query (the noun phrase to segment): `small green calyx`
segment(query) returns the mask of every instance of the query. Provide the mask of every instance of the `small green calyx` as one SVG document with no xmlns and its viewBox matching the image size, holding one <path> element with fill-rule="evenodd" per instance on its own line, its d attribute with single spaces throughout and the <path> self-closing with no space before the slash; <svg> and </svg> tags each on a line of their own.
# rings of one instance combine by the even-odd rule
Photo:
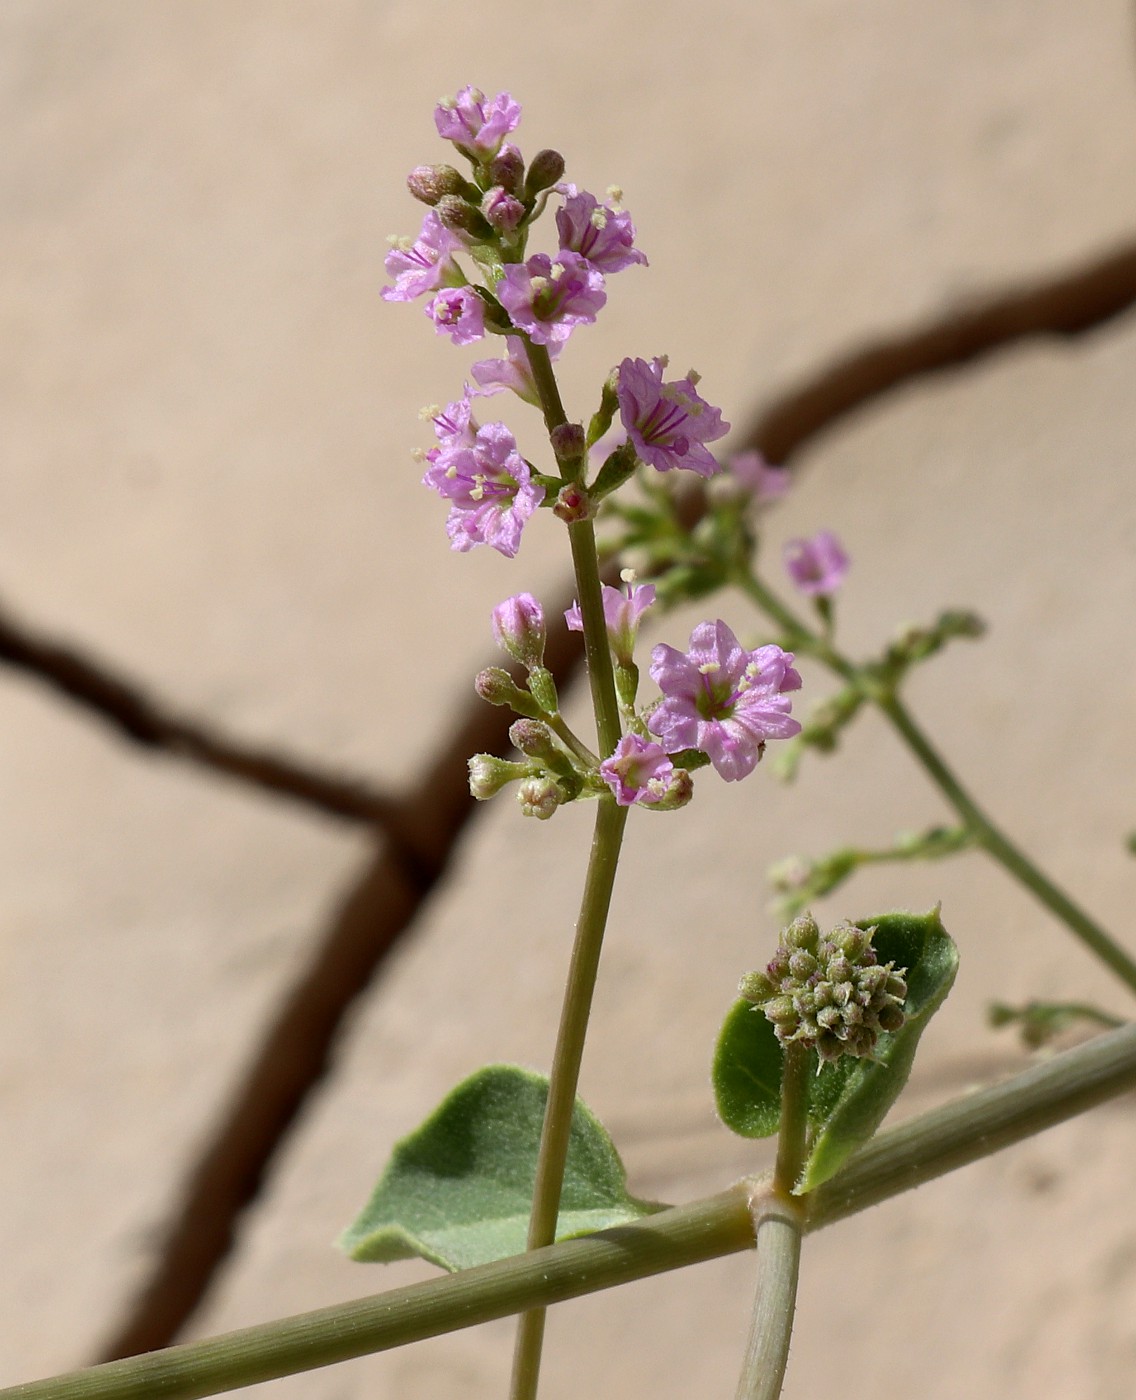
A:
<svg viewBox="0 0 1136 1400">
<path fill-rule="evenodd" d="M 823 937 L 814 918 L 807 913 L 796 919 L 782 932 L 780 946 L 765 972 L 748 973 L 739 984 L 739 995 L 763 1009 L 782 1046 L 793 1044 L 815 1049 L 823 1062 L 833 1062 L 844 1056 L 871 1057 L 881 1033 L 898 1031 L 905 1022 L 904 1005 L 907 995 L 906 968 L 896 969 L 894 962 L 879 965 L 871 941 L 875 928 L 861 929 L 845 921 Z"/>
</svg>

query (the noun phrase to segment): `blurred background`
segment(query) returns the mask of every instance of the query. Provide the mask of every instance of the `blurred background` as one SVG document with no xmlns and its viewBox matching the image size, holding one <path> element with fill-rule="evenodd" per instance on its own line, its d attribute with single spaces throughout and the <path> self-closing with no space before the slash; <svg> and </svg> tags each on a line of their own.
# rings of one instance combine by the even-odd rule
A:
<svg viewBox="0 0 1136 1400">
<path fill-rule="evenodd" d="M 591 818 L 584 808 L 527 823 L 507 796 L 467 821 L 463 760 L 501 717 L 471 699 L 471 677 L 492 658 L 489 609 L 512 592 L 571 597 L 563 531 L 544 513 L 514 559 L 448 551 L 442 503 L 419 485 L 420 406 L 456 398 L 474 354 L 435 336 L 419 309 L 380 302 L 387 235 L 418 230 L 406 171 L 443 156 L 432 105 L 470 82 L 522 102 L 521 149 L 559 148 L 579 186 L 620 185 L 651 265 L 614 278 L 600 322 L 577 333 L 562 360 L 569 414 L 587 416 L 610 367 L 629 354 L 695 367 L 745 446 L 806 388 L 814 410 L 780 441 L 796 484 L 766 530 L 771 577 L 785 538 L 835 528 L 855 561 L 839 610 L 842 640 L 859 655 L 950 604 L 980 610 L 991 632 L 921 669 L 911 704 L 995 818 L 1131 947 L 1134 866 L 1122 842 L 1136 822 L 1132 606 L 1136 593 L 1136 32 L 1129 0 L 964 0 L 948 7 L 840 0 L 634 7 L 440 3 L 7 0 L 0 6 L 0 482 L 0 1122 L 0 1384 L 12 1384 L 124 1350 L 232 1328 L 432 1275 L 427 1265 L 357 1266 L 330 1245 L 365 1200 L 391 1149 L 459 1078 L 488 1060 L 548 1067 Z M 878 1385 L 906 1395 L 1121 1400 L 1136 1374 L 1136 1220 L 1130 1209 L 1134 1104 L 1122 1101 L 808 1241 L 787 1397 Z M 693 807 L 669 819 L 633 813 L 580 1090 L 622 1148 L 635 1193 L 677 1202 L 718 1188 L 766 1159 L 716 1124 L 708 1084 L 710 1050 L 740 973 L 767 960 L 777 929 L 763 872 L 774 859 L 933 824 L 948 814 L 891 734 L 871 714 L 787 788 L 766 767 L 741 787 L 701 779 Z M 984 1020 L 989 1000 L 1085 999 L 1127 1015 L 1125 992 L 999 871 L 974 855 L 863 875 L 816 910 L 826 919 L 938 902 L 964 958 L 956 990 L 928 1037 L 899 1117 L 1024 1064 L 1027 1052 Z M 753 1260 L 741 1256 L 559 1307 L 550 1319 L 545 1396 L 732 1394 L 748 1319 Z M 259 1388 L 318 1400 L 502 1395 L 513 1326 L 506 1322 Z M 646 638 L 682 646 L 701 611 L 665 617 Z M 710 604 L 744 636 L 761 629 L 742 598 Z M 537 416 L 515 412 L 524 452 L 540 453 Z"/>
</svg>

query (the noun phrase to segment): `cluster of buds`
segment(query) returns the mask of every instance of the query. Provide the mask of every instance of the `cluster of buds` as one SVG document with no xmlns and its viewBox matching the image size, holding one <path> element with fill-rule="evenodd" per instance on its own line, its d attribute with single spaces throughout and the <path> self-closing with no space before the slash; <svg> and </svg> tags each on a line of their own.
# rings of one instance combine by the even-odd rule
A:
<svg viewBox="0 0 1136 1400">
<path fill-rule="evenodd" d="M 813 916 L 804 913 L 783 930 L 778 950 L 765 972 L 748 973 L 739 984 L 739 994 L 759 1007 L 774 1027 L 780 1044 L 815 1048 L 822 1062 L 832 1062 L 843 1056 L 870 1057 L 882 1032 L 895 1032 L 905 1023 L 906 969 L 896 969 L 893 963 L 879 964 L 870 940 L 875 929 L 865 930 L 844 921 L 823 937 Z"/>
</svg>

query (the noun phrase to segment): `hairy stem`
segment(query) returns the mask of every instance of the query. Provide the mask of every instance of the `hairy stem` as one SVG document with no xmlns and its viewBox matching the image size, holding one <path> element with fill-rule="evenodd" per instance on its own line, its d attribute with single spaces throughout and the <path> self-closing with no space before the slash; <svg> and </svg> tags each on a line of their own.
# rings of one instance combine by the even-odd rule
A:
<svg viewBox="0 0 1136 1400">
<path fill-rule="evenodd" d="M 763 1183 L 742 1182 L 723 1193 L 620 1227 L 367 1298 L 0 1391 L 3 1400 L 191 1400 L 399 1346 L 753 1247 L 754 1234 L 750 1200 Z M 879 1136 L 854 1155 L 838 1175 L 809 1194 L 806 1231 L 822 1228 L 1019 1141 L 1136 1087 L 1136 1025 L 1130 1025 L 1034 1066 L 1006 1082 L 967 1095 Z"/>
<path fill-rule="evenodd" d="M 1106 931 L 1035 865 L 987 816 L 916 723 L 896 694 L 871 687 L 864 692 L 891 722 L 925 772 L 963 822 L 977 843 L 1054 915 L 1132 991 L 1136 993 L 1136 960 Z M 826 639 L 807 626 L 755 575 L 743 571 L 736 580 L 753 601 L 786 632 L 789 641 L 810 653 L 846 681 L 861 685 L 864 680 L 858 668 Z"/>
</svg>

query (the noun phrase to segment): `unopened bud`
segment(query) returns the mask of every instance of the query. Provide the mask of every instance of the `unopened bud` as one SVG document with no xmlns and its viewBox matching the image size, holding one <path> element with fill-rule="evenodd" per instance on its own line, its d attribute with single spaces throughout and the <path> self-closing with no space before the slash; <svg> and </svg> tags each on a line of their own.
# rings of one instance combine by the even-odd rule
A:
<svg viewBox="0 0 1136 1400">
<path fill-rule="evenodd" d="M 539 721 L 527 718 L 522 718 L 515 721 L 509 729 L 510 740 L 518 751 L 532 758 L 545 759 L 557 753 L 557 748 L 547 725 Z"/>
<path fill-rule="evenodd" d="M 444 226 L 454 231 L 466 233 L 476 238 L 488 238 L 492 232 L 490 225 L 479 210 L 457 195 L 447 194 L 440 199 L 436 206 L 437 213 Z"/>
<path fill-rule="evenodd" d="M 487 192 L 481 203 L 481 210 L 488 223 L 500 233 L 510 233 L 520 224 L 526 213 L 523 203 L 499 185 Z"/>
<path fill-rule="evenodd" d="M 490 163 L 488 169 L 490 182 L 501 187 L 511 194 L 517 194 L 522 190 L 524 183 L 524 161 L 520 150 L 514 145 L 506 143 Z"/>
<path fill-rule="evenodd" d="M 593 504 L 589 494 L 583 486 L 573 482 L 566 485 L 559 492 L 552 513 L 565 524 L 573 524 L 591 518 L 593 511 Z"/>
<path fill-rule="evenodd" d="M 517 795 L 523 814 L 547 821 L 565 800 L 568 796 L 555 779 L 548 777 L 531 777 L 521 783 Z"/>
<path fill-rule="evenodd" d="M 565 161 L 560 153 L 552 149 L 543 149 L 536 154 L 530 164 L 525 184 L 525 194 L 531 197 L 553 185 L 562 178 L 565 170 Z"/>
<path fill-rule="evenodd" d="M 427 205 L 434 206 L 446 195 L 460 196 L 467 193 L 471 187 L 457 169 L 445 164 L 436 166 L 420 166 L 411 171 L 407 178 L 408 189 L 415 198 Z"/>
<path fill-rule="evenodd" d="M 793 920 L 783 933 L 782 940 L 788 948 L 809 951 L 815 951 L 819 940 L 819 927 L 811 914 L 806 913 Z"/>
<path fill-rule="evenodd" d="M 470 794 L 477 800 L 486 800 L 497 794 L 506 784 L 524 777 L 531 771 L 527 765 L 509 762 L 488 754 L 476 754 L 468 760 Z"/>
<path fill-rule="evenodd" d="M 530 670 L 542 662 L 546 633 L 543 613 L 540 603 L 530 594 L 524 593 L 512 597 L 497 605 L 492 612 L 492 629 L 495 640 L 503 650 Z"/>
<path fill-rule="evenodd" d="M 755 971 L 744 975 L 739 983 L 738 992 L 740 997 L 755 1003 L 765 1003 L 775 994 L 775 988 L 766 974 Z"/>
</svg>

